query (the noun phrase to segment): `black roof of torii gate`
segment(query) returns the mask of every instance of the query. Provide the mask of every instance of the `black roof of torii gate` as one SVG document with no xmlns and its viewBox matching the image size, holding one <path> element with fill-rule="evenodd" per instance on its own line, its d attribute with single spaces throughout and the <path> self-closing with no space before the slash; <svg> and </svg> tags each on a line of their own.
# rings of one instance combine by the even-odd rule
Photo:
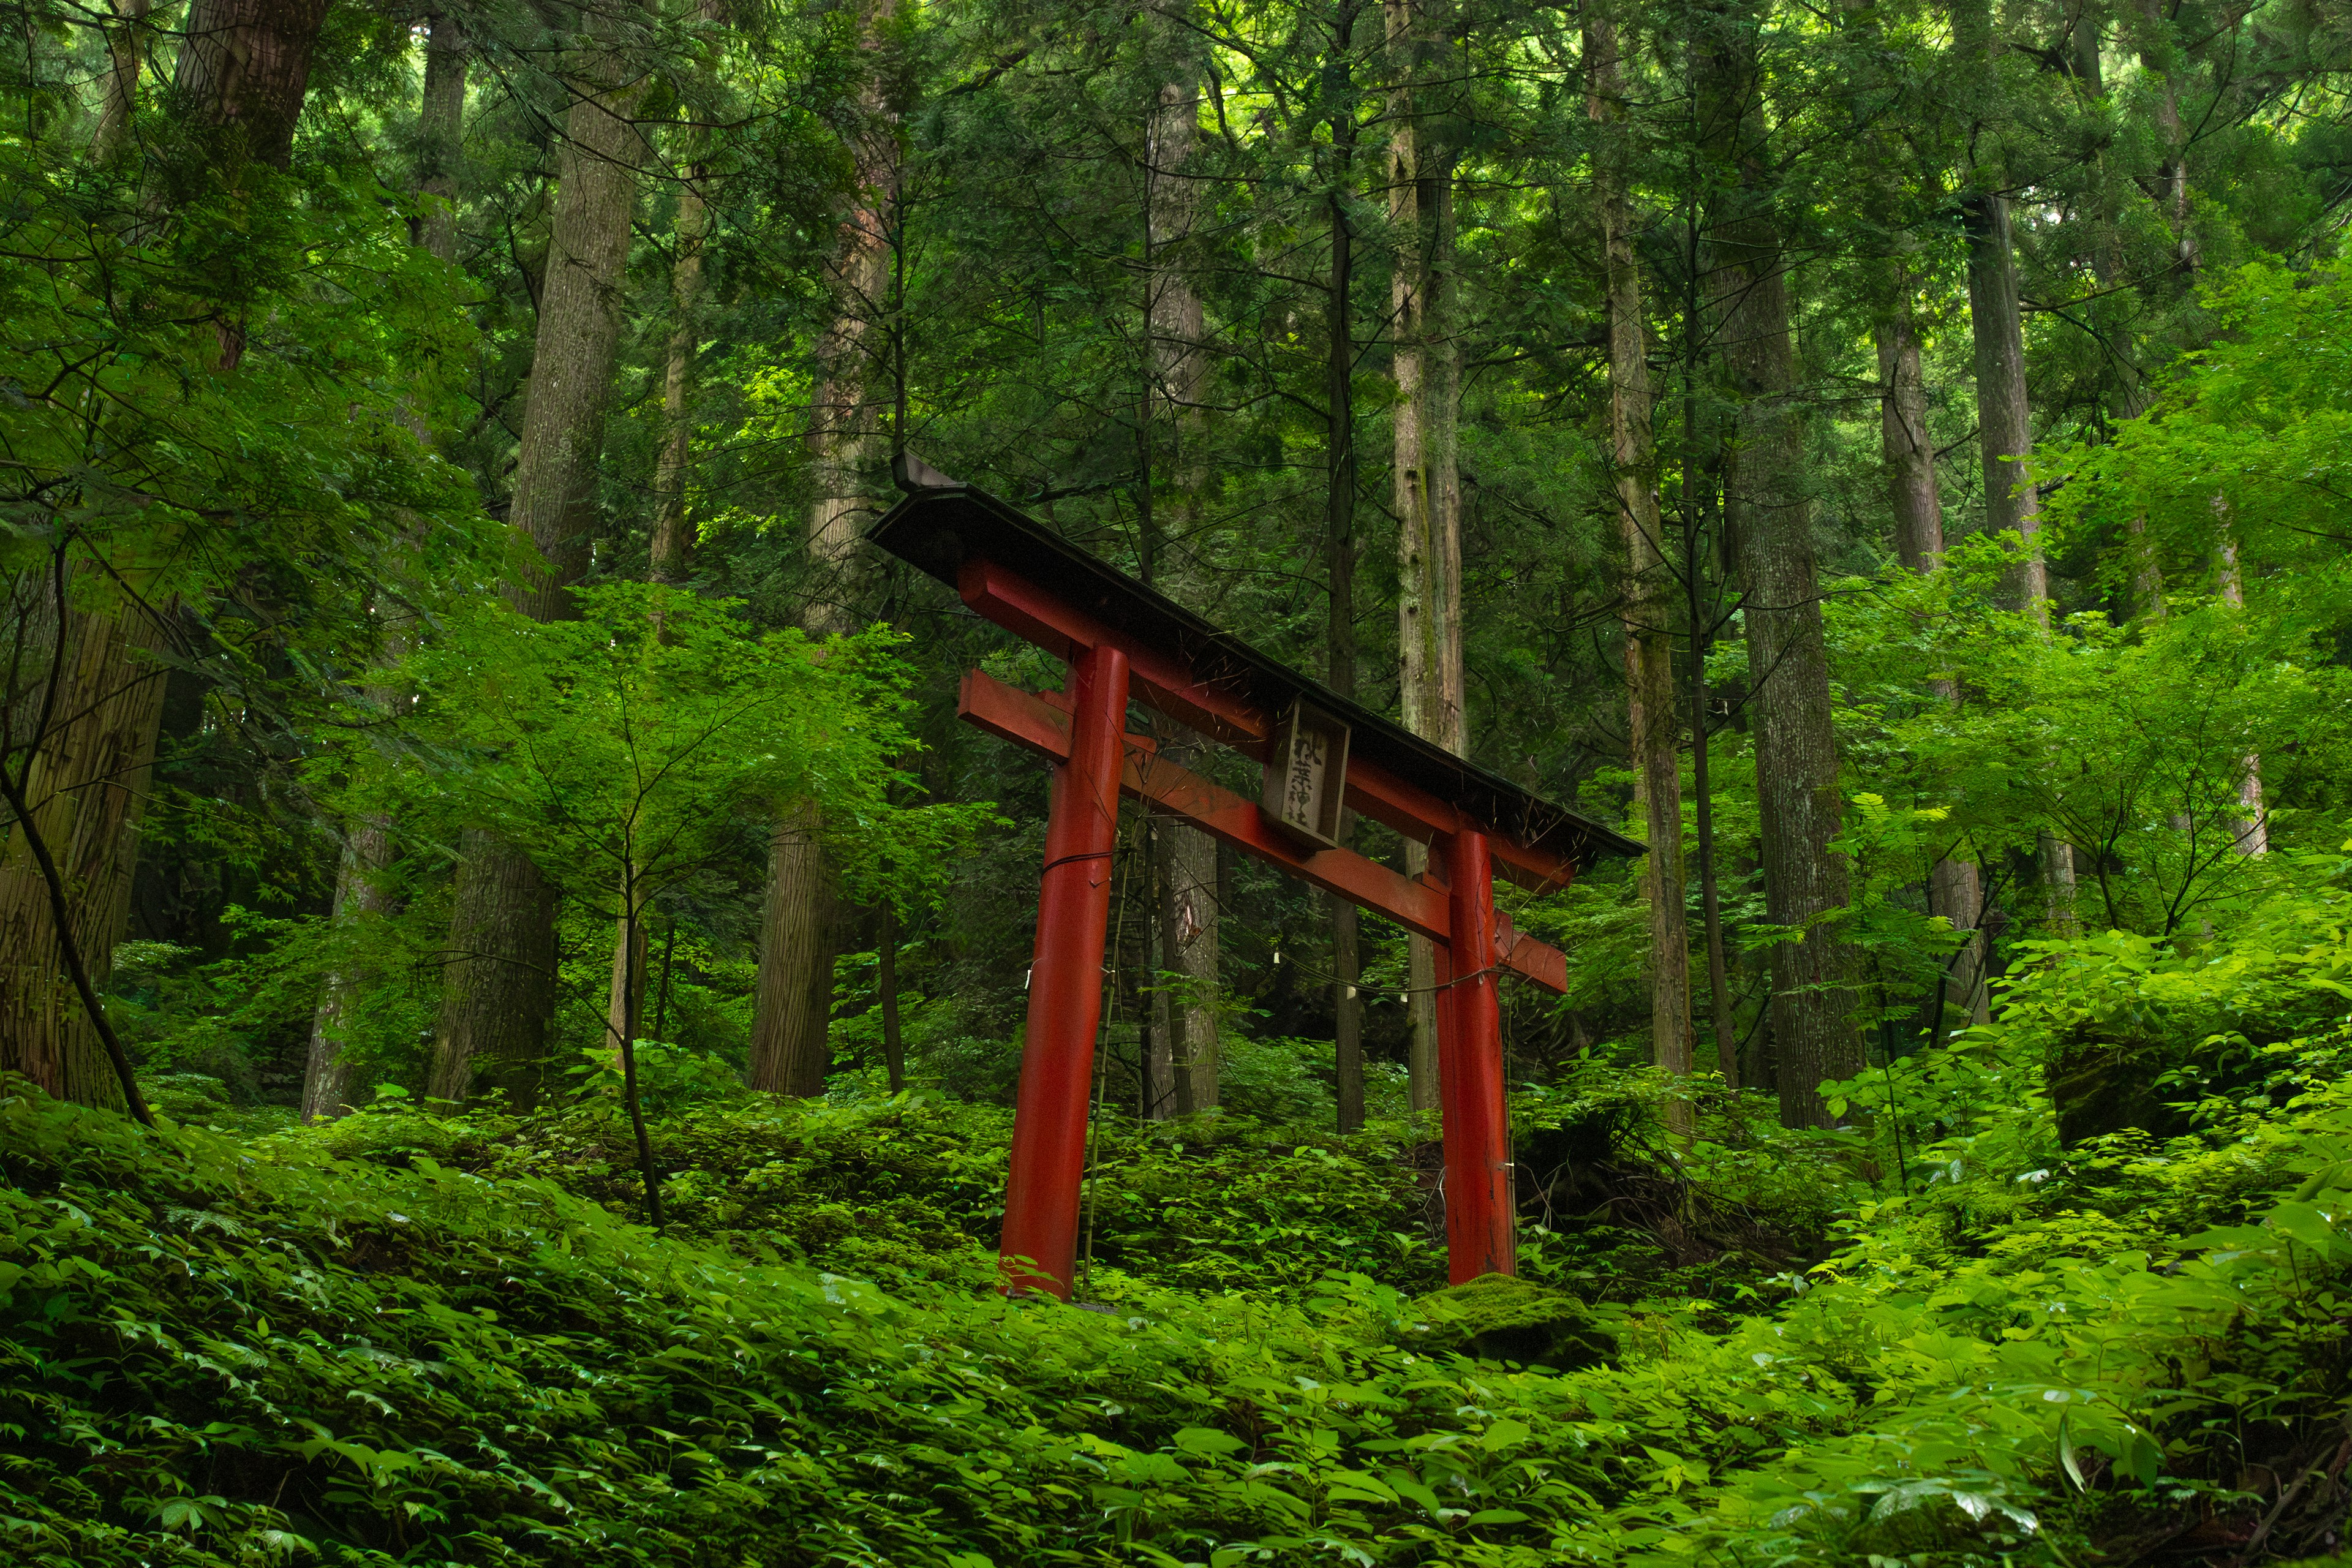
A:
<svg viewBox="0 0 2352 1568">
<path fill-rule="evenodd" d="M 900 482 L 908 493 L 867 532 L 871 542 L 953 588 L 966 559 L 988 560 L 1066 599 L 1114 629 L 1187 660 L 1200 680 L 1242 696 L 1266 714 L 1278 714 L 1296 698 L 1350 725 L 1349 752 L 1467 814 L 1502 836 L 1587 867 L 1601 857 L 1646 855 L 1646 846 L 1543 798 L 1328 689 L 1055 533 L 1010 502 L 909 460 Z"/>
</svg>

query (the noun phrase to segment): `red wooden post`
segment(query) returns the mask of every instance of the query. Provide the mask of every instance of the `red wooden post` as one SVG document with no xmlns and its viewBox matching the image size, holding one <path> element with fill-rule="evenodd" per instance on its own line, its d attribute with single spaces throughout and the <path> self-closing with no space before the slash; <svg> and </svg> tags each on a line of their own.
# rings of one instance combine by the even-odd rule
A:
<svg viewBox="0 0 2352 1568">
<path fill-rule="evenodd" d="M 1507 1111 L 1496 973 L 1496 923 L 1492 897 L 1492 863 L 1487 836 L 1473 830 L 1454 833 L 1444 845 L 1452 929 L 1450 942 L 1440 952 L 1441 992 L 1439 1070 L 1444 1156 L 1450 1282 L 1457 1284 L 1487 1273 L 1515 1274 L 1515 1183 Z"/>
<path fill-rule="evenodd" d="M 1115 647 L 1097 645 L 1074 658 L 1066 689 L 1074 718 L 1069 759 L 1053 768 L 1051 802 L 1000 1255 L 1005 1289 L 1039 1289 L 1067 1300 L 1074 1274 L 1095 1044 L 1102 1007 L 1103 969 L 1129 691 L 1129 660 Z"/>
</svg>

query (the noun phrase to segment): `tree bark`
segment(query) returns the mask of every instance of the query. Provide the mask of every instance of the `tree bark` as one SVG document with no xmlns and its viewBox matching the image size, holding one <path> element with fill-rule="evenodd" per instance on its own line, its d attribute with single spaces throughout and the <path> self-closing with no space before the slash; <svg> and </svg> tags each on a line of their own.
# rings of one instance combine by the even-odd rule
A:
<svg viewBox="0 0 2352 1568">
<path fill-rule="evenodd" d="M 877 70 L 865 86 L 849 139 L 856 167 L 857 191 L 840 224 L 830 271 L 832 318 L 819 342 L 809 442 L 816 487 L 806 535 L 813 578 L 804 626 L 813 637 L 847 634 L 857 626 L 860 520 L 875 510 L 865 491 L 879 447 L 878 402 L 872 395 L 877 321 L 887 309 L 896 213 L 884 206 L 896 184 L 897 131 Z M 762 921 L 751 1080 L 754 1087 L 799 1097 L 821 1094 L 831 1057 L 828 1043 L 838 903 L 834 873 L 822 849 L 820 816 L 814 800 L 788 803 L 774 831 Z M 867 0 L 859 24 L 862 47 L 879 50 L 884 25 L 898 0 Z"/>
<path fill-rule="evenodd" d="M 530 1110 L 551 1087 L 544 1035 L 555 1004 L 558 954 L 555 928 L 557 897 L 530 860 L 488 831 L 470 830 L 461 836 L 448 945 L 443 958 L 443 989 L 439 1023 L 427 1077 L 427 1094 L 436 1100 L 460 1103 L 485 1094 L 502 1095 L 510 1110 Z"/>
<path fill-rule="evenodd" d="M 2153 195 L 2173 235 L 2173 275 L 2177 286 L 2185 291 L 2194 284 L 2200 263 L 2199 245 L 2190 224 L 2191 209 L 2187 163 L 2188 139 L 2180 112 L 2175 77 L 2181 51 L 2173 32 L 2172 9 L 2161 0 L 2140 0 L 2142 35 L 2138 56 L 2142 75 L 2155 85 L 2154 118 L 2160 148 Z"/>
<path fill-rule="evenodd" d="M 1183 261 L 1196 208 L 1187 170 L 1198 142 L 1199 80 L 1181 0 L 1154 0 L 1155 20 L 1180 64 L 1174 79 L 1160 86 L 1150 110 L 1145 172 L 1150 392 L 1146 401 L 1149 442 L 1163 426 L 1171 437 L 1171 459 L 1167 465 L 1172 529 L 1155 523 L 1147 580 L 1178 600 L 1203 609 L 1210 575 L 1200 556 L 1199 521 L 1208 470 L 1204 458 L 1205 311 Z M 1175 984 L 1167 1012 L 1167 1040 L 1179 1108 L 1195 1113 L 1216 1109 L 1220 1096 L 1219 997 L 1221 980 L 1216 845 L 1205 833 L 1183 822 L 1163 820 L 1152 824 L 1159 861 L 1160 967 Z M 1155 722 L 1162 757 L 1176 767 L 1193 768 L 1204 758 L 1205 747 L 1188 729 L 1164 719 Z"/>
<path fill-rule="evenodd" d="M 822 1096 L 830 1062 L 829 1028 L 833 1000 L 835 880 L 824 863 L 819 811 L 813 801 L 802 800 L 782 811 L 772 838 L 768 890 L 762 915 L 753 1033 L 746 1078 L 754 1089 L 803 1098 Z"/>
<path fill-rule="evenodd" d="M 1388 107 L 1387 179 L 1392 255 L 1391 336 L 1395 401 L 1392 420 L 1392 498 L 1399 528 L 1400 700 L 1407 729 L 1442 742 L 1445 612 L 1444 555 L 1426 449 L 1429 391 L 1425 384 L 1425 308 L 1428 284 L 1415 104 L 1421 39 L 1415 0 L 1382 0 L 1388 58 L 1392 82 Z M 1438 1108 L 1435 966 L 1433 944 L 1423 937 L 1408 938 L 1408 1108 L 1416 1118 Z M 1406 874 L 1419 878 L 1428 868 L 1428 846 L 1409 839 L 1405 844 Z"/>
<path fill-rule="evenodd" d="M 1738 405 L 1726 496 L 1727 523 L 1739 549 L 1768 920 L 1803 935 L 1772 946 L 1770 1013 L 1781 1120 L 1789 1126 L 1824 1125 L 1831 1118 L 1817 1087 L 1825 1079 L 1853 1078 L 1864 1066 L 1861 1042 L 1852 1019 L 1852 954 L 1823 920 L 1849 901 L 1849 867 L 1830 846 L 1843 819 L 1829 676 L 1803 458 L 1790 306 L 1780 237 L 1759 171 L 1764 162 L 1754 45 L 1745 35 L 1713 54 L 1702 87 L 1714 101 L 1702 110 L 1731 144 L 1717 149 L 1721 163 L 1744 174 L 1715 242 L 1714 277 L 1725 367 Z"/>
<path fill-rule="evenodd" d="M 1675 580 L 1666 559 L 1657 491 L 1646 322 L 1619 121 L 1622 111 L 1622 67 L 1613 19 L 1588 10 L 1583 42 L 1588 84 L 1588 112 L 1601 138 L 1593 163 L 1595 195 L 1601 219 L 1609 348 L 1611 458 L 1619 525 L 1628 557 L 1624 595 L 1630 740 L 1650 848 L 1642 877 L 1649 914 L 1652 1047 L 1654 1065 L 1683 1078 L 1692 1071 L 1694 1047 L 1682 855 L 1682 805 L 1677 750 L 1676 689 L 1673 667 Z M 1674 1131 L 1690 1131 L 1691 1105 L 1679 1099 L 1668 1110 Z"/>
<path fill-rule="evenodd" d="M 306 1059 L 300 1112 L 303 1122 L 336 1118 L 351 1108 L 352 1069 L 347 1055 L 352 1024 L 362 1005 L 370 976 L 349 967 L 338 967 L 323 980 Z M 378 879 L 393 859 L 393 841 L 389 822 L 377 818 L 360 822 L 349 832 L 339 866 L 331 918 L 340 926 L 376 920 L 388 912 L 391 901 Z"/>
<path fill-rule="evenodd" d="M 123 152 L 135 112 L 137 86 L 141 68 L 140 30 L 152 6 L 152 0 L 110 0 L 116 24 L 107 30 L 108 64 L 100 110 L 92 143 L 92 159 L 102 164 L 110 162 Z"/>
<path fill-rule="evenodd" d="M 606 1018 L 606 1045 L 617 1052 L 623 1045 L 635 1041 L 642 1033 L 642 1016 L 648 954 L 648 933 L 640 918 L 634 920 L 625 911 L 617 922 Z"/>
<path fill-rule="evenodd" d="M 895 188 L 898 153 L 896 121 L 878 71 L 873 72 L 862 92 L 849 139 L 856 170 L 856 194 L 840 225 L 829 271 L 833 314 L 817 349 L 818 377 L 809 442 L 818 488 L 809 526 L 810 554 L 818 574 L 809 617 L 812 630 L 841 631 L 855 625 L 860 520 L 874 510 L 866 489 L 878 453 L 880 404 L 870 389 L 879 361 L 877 325 L 889 309 L 895 213 L 885 206 Z M 861 46 L 869 52 L 880 50 L 883 27 L 900 0 L 866 0 L 861 25 Z"/>
<path fill-rule="evenodd" d="M 415 189 L 420 199 L 419 212 L 412 223 L 412 242 L 445 263 L 455 262 L 457 234 L 457 195 L 469 57 L 462 25 L 457 17 L 444 14 L 430 17 L 420 118 Z"/>
<path fill-rule="evenodd" d="M 664 438 L 656 474 L 656 515 L 649 549 L 649 574 L 656 583 L 680 584 L 690 576 L 693 534 L 688 520 L 687 498 L 691 460 L 693 372 L 698 340 L 698 309 L 709 213 L 701 187 L 707 173 L 698 161 L 690 166 L 680 189 L 675 231 L 676 254 L 671 279 L 672 323 L 666 352 L 663 388 Z"/>
<path fill-rule="evenodd" d="M 1328 590 L 1327 682 L 1340 698 L 1356 698 L 1356 647 L 1353 584 L 1357 552 L 1355 513 L 1357 473 L 1352 393 L 1355 351 L 1352 314 L 1353 237 L 1346 207 L 1356 136 L 1353 100 L 1345 98 L 1333 120 L 1335 189 L 1326 202 L 1331 249 L 1326 307 L 1327 348 L 1326 561 Z M 1360 912 L 1351 900 L 1327 894 L 1332 936 L 1337 1122 L 1342 1134 L 1360 1130 L 1366 1118 L 1366 1089 L 1361 1043 Z M 1351 41 L 1354 9 L 1342 9 L 1335 29 L 1333 57 L 1343 70 Z M 1350 816 L 1343 811 L 1339 837 L 1344 844 L 1349 837 Z"/>
<path fill-rule="evenodd" d="M 148 799 L 165 685 L 160 617 L 137 605 L 87 608 L 66 602 L 63 570 L 21 575 L 10 607 L 20 647 L 12 666 L 8 754 L 1 757 L 24 801 L 24 816 L 12 816 L 0 868 L 0 1070 L 18 1072 L 55 1097 L 87 1105 L 121 1105 L 124 1097 L 100 1031 L 70 981 L 77 960 L 95 994 L 108 983 L 113 951 L 127 923 L 141 824 Z M 69 922 L 59 927 L 43 853 L 47 853 L 68 899 Z M 47 698 L 54 660 L 55 697 Z"/>
<path fill-rule="evenodd" d="M 897 974 L 897 962 L 899 936 L 896 905 L 886 896 L 880 907 L 877 942 L 877 981 L 884 1056 L 889 1090 L 893 1095 L 903 1091 L 906 1086 L 904 1050 Z"/>
<path fill-rule="evenodd" d="M 247 160 L 281 169 L 288 167 L 317 38 L 326 10 L 326 0 L 196 0 L 190 9 L 171 88 L 173 112 L 198 128 L 211 163 L 225 170 Z"/>
<path fill-rule="evenodd" d="M 1898 264 L 1875 329 L 1882 387 L 1882 451 L 1895 522 L 1897 553 L 1907 570 L 1924 574 L 1940 570 L 1944 548 L 1940 499 L 1935 468 L 1935 447 L 1927 425 L 1920 338 L 1910 308 L 1912 279 Z M 1971 1023 L 1989 1023 L 1989 997 L 1983 979 L 1979 924 L 1983 911 L 1979 868 L 1974 862 L 1939 858 L 1929 868 L 1929 910 L 1969 937 L 1967 944 L 1940 981 L 1947 1004 Z M 1930 682 L 1931 695 L 1946 706 L 1957 706 L 1959 694 L 1955 681 L 1940 678 Z"/>
<path fill-rule="evenodd" d="M 1161 823 L 1166 851 L 1160 918 L 1163 943 L 1161 967 L 1175 987 L 1168 1010 L 1169 1045 L 1181 1107 L 1192 1113 L 1214 1110 L 1219 1102 L 1220 1058 L 1217 946 L 1219 931 L 1215 842 L 1199 831 L 1181 825 Z M 1160 751 L 1178 767 L 1194 766 L 1193 747 L 1163 743 Z"/>
<path fill-rule="evenodd" d="M 2046 626 L 2050 586 L 2040 539 L 2040 495 L 2025 466 L 2032 448 L 2031 405 L 2026 373 L 2013 238 L 2008 198 L 1997 186 L 1999 169 L 1990 164 L 1975 171 L 1979 188 L 1963 199 L 1969 306 L 1975 356 L 1979 447 L 1984 476 L 1986 527 L 1993 534 L 2014 531 L 2021 541 L 2024 554 L 2011 576 L 2009 589 L 2021 608 Z M 2075 930 L 2073 846 L 2046 832 L 2039 836 L 2038 851 L 2049 930 L 2064 936 Z M 1997 48 L 1988 8 L 1978 0 L 1954 9 L 1954 47 L 1978 67 L 1981 91 L 1990 92 L 1990 66 Z"/>
<path fill-rule="evenodd" d="M 2025 373 L 2021 311 L 2008 200 L 1998 192 L 1979 192 L 1964 201 L 1970 316 L 1974 343 L 1980 448 L 1984 479 L 1987 531 L 1993 533 L 2016 531 L 2027 551 L 2011 580 L 2011 591 L 2023 609 L 2046 622 L 2049 584 L 2040 542 L 2040 496 L 2024 466 L 2032 448 L 2030 398 Z"/>
<path fill-rule="evenodd" d="M 2243 823 L 2233 847 L 2238 854 L 2247 857 L 2265 856 L 2269 847 L 2267 816 L 2262 779 L 2261 757 L 2251 753 L 2244 760 L 2244 774 L 2237 789 Z M 2226 500 L 2217 494 L 2212 503 L 2217 527 L 2215 560 L 2218 595 L 2221 601 L 2242 613 L 2246 600 L 2238 547 Z"/>
<path fill-rule="evenodd" d="M 572 589 L 589 571 L 597 519 L 596 487 L 625 305 L 625 268 L 645 140 L 631 116 L 646 82 L 631 69 L 610 17 L 600 38 L 572 62 L 548 264 L 541 291 L 529 395 L 509 518 L 510 530 L 535 547 L 539 558 L 511 592 L 518 607 L 542 623 L 576 616 Z M 553 1010 L 556 899 L 535 867 L 515 847 L 485 832 L 464 835 L 440 1016 L 429 1079 L 436 1096 L 462 1102 L 477 1081 L 505 1089 L 517 1109 L 530 1109 L 548 1086 L 546 1031 Z"/>
</svg>

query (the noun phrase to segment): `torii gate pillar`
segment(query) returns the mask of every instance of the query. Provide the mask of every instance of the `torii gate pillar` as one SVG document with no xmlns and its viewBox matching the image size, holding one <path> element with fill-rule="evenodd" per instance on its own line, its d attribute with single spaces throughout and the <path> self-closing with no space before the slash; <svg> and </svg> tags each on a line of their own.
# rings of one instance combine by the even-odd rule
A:
<svg viewBox="0 0 2352 1568">
<path fill-rule="evenodd" d="M 1118 648 L 1097 645 L 1071 662 L 1066 689 L 1073 719 L 1069 758 L 1053 768 L 1044 867 L 1000 1256 L 1008 1289 L 1041 1289 L 1066 1300 L 1074 1275 L 1095 1046 L 1103 1005 L 1104 963 L 1129 691 L 1129 661 Z"/>
<path fill-rule="evenodd" d="M 1436 949 L 1439 981 L 1439 1078 L 1450 1282 L 1457 1284 L 1487 1273 L 1515 1274 L 1515 1177 L 1507 1119 L 1496 973 L 1498 945 L 1487 835 L 1465 830 L 1453 835 L 1444 847 L 1454 940 Z"/>
</svg>

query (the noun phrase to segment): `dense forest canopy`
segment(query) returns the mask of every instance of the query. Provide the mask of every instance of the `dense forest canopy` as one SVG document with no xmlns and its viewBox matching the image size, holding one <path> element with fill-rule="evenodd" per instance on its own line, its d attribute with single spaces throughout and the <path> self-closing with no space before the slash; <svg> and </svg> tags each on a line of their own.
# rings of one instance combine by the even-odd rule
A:
<svg viewBox="0 0 2352 1568">
<path fill-rule="evenodd" d="M 1953 0 L 1942 5 L 1450 1 L 13 0 L 0 68 L 0 1539 L 37 1563 L 2248 1563 L 2339 1550 L 2347 1519 L 2352 1260 L 2352 15 L 2336 0 Z M 1048 770 L 955 719 L 964 671 L 1050 691 L 1065 669 L 866 540 L 910 461 L 981 487 L 1196 615 L 1429 742 L 1647 845 L 1560 888 L 1499 889 L 1510 922 L 1568 955 L 1568 994 L 1502 988 L 1520 1274 L 1444 1289 L 1437 959 L 1430 942 L 1129 802 L 1118 821 L 1076 1310 L 996 1289 L 1005 1148 L 1027 1014 Z M 1138 707 L 1154 753 L 1255 800 L 1263 761 Z M 1418 878 L 1431 847 L 1359 818 L 1351 848 Z"/>
</svg>

